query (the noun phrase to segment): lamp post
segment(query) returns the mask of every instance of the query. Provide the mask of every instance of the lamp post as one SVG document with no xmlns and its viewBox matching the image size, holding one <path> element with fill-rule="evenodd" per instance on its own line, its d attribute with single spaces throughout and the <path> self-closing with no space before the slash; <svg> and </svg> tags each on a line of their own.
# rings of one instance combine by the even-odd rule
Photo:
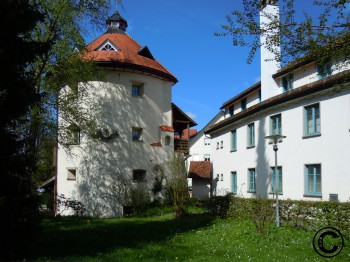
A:
<svg viewBox="0 0 350 262">
<path fill-rule="evenodd" d="M 276 197 L 276 227 L 280 227 L 279 210 L 278 189 L 278 176 L 277 157 L 278 146 L 277 143 L 281 141 L 282 141 L 283 138 L 286 138 L 286 136 L 275 134 L 277 135 L 272 135 L 264 137 L 269 140 L 273 143 L 273 149 L 275 152 L 275 172 L 274 170 L 275 178 L 275 184 L 274 189 Z"/>
</svg>

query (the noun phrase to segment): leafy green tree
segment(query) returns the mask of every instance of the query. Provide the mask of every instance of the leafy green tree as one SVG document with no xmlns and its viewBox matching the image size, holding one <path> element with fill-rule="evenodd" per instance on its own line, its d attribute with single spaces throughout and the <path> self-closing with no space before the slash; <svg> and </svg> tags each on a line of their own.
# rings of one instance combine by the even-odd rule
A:
<svg viewBox="0 0 350 262">
<path fill-rule="evenodd" d="M 183 155 L 184 154 L 174 153 L 171 157 L 168 163 L 168 167 L 170 174 L 167 178 L 167 190 L 169 194 L 174 207 L 175 212 L 175 216 L 181 216 L 186 214 L 185 204 L 189 197 L 188 193 L 187 178 L 188 176 L 185 164 L 185 159 Z"/>
<path fill-rule="evenodd" d="M 350 18 L 349 14 L 350 0 L 313 0 L 314 9 L 313 12 L 319 11 L 318 15 L 312 16 L 305 11 L 303 19 L 299 18 L 299 14 L 296 11 L 295 4 L 295 0 L 282 0 L 278 1 L 280 13 L 280 18 L 271 15 L 265 12 L 261 14 L 270 20 L 262 29 L 259 22 L 260 6 L 266 4 L 267 0 L 258 1 L 254 0 L 242 0 L 243 10 L 235 10 L 226 16 L 227 24 L 222 25 L 223 32 L 215 34 L 219 36 L 227 36 L 232 38 L 233 46 L 250 47 L 250 52 L 247 58 L 247 62 L 251 63 L 257 50 L 264 45 L 275 54 L 275 58 L 283 63 L 287 63 L 303 56 L 307 55 L 309 59 L 316 60 L 323 63 L 333 60 L 343 62 L 347 62 L 350 54 Z M 260 43 L 260 36 L 266 36 L 266 43 Z M 273 49 L 276 45 L 281 47 L 281 52 L 277 49 Z"/>
<path fill-rule="evenodd" d="M 43 55 L 49 48 L 49 44 L 44 42 L 37 42 L 31 38 L 31 32 L 37 23 L 43 20 L 43 16 L 37 8 L 26 1 L 13 1 L 5 0 L 0 2 L 0 27 L 1 32 L 0 45 L 0 156 L 0 229 L 0 255 L 2 259 L 13 259 L 19 252 L 20 245 L 29 234 L 31 227 L 29 221 L 33 221 L 33 212 L 35 205 L 31 192 L 30 174 L 32 170 L 28 163 L 29 159 L 24 153 L 26 140 L 25 133 L 20 129 L 26 122 L 22 118 L 33 104 L 39 100 L 34 88 L 34 77 L 27 69 L 28 65 L 34 62 L 37 56 Z"/>
<path fill-rule="evenodd" d="M 97 79 L 101 76 L 96 69 L 92 61 L 85 61 L 75 48 L 82 52 L 85 45 L 83 37 L 88 25 L 98 28 L 106 17 L 109 5 L 109 0 L 81 0 L 59 1 L 35 0 L 2 0 L 0 4 L 1 37 L 0 42 L 0 141 L 0 206 L 2 213 L 0 217 L 1 259 L 18 259 L 21 255 L 21 250 L 27 241 L 34 223 L 37 209 L 37 203 L 34 196 L 35 185 L 32 179 L 33 175 L 37 181 L 43 180 L 52 175 L 52 170 L 47 161 L 50 157 L 49 148 L 56 139 L 57 105 L 63 110 L 70 111 L 79 100 L 73 98 L 68 100 L 66 96 L 64 101 L 58 100 L 59 94 L 63 86 L 70 85 L 73 89 L 81 82 Z M 75 109 L 70 113 L 65 113 L 73 118 L 82 115 Z"/>
</svg>

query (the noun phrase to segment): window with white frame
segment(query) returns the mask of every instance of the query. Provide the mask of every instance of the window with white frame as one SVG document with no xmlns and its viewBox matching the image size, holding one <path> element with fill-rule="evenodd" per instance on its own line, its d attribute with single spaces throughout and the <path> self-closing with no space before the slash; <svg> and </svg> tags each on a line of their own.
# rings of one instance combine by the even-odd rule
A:
<svg viewBox="0 0 350 262">
<path fill-rule="evenodd" d="M 217 149 L 219 149 L 219 142 L 217 142 L 216 150 Z"/>
<path fill-rule="evenodd" d="M 144 85 L 141 83 L 132 83 L 132 87 L 131 94 L 133 97 L 142 97 L 144 93 Z"/>
<path fill-rule="evenodd" d="M 223 141 L 221 141 L 220 144 L 220 148 L 223 149 Z"/>
<path fill-rule="evenodd" d="M 256 192 L 255 173 L 255 168 L 250 168 L 252 169 L 248 169 L 248 192 L 252 193 Z"/>
<path fill-rule="evenodd" d="M 305 107 L 304 108 L 304 135 L 307 136 L 319 135 L 320 133 L 320 108 L 318 103 Z"/>
<path fill-rule="evenodd" d="M 273 135 L 281 135 L 282 131 L 281 129 L 282 127 L 281 114 L 279 114 L 270 117 L 270 134 Z"/>
<path fill-rule="evenodd" d="M 76 169 L 74 168 L 71 168 L 67 169 L 67 180 L 76 180 Z"/>
<path fill-rule="evenodd" d="M 322 190 L 321 171 L 321 165 L 319 164 L 311 164 L 305 166 L 305 193 L 306 195 L 315 196 L 321 196 L 322 194 Z"/>
<path fill-rule="evenodd" d="M 142 133 L 143 129 L 138 127 L 132 127 L 132 140 L 135 141 L 141 141 L 142 139 Z"/>
<path fill-rule="evenodd" d="M 232 152 L 237 150 L 237 130 L 235 129 L 231 131 L 231 146 L 230 151 Z"/>
<path fill-rule="evenodd" d="M 331 75 L 332 73 L 332 68 L 331 70 L 332 65 L 329 63 L 325 64 L 321 64 L 317 65 L 317 68 L 318 78 L 321 79 L 325 78 Z"/>
<path fill-rule="evenodd" d="M 255 127 L 254 123 L 252 123 L 247 126 L 247 147 L 254 147 L 255 145 Z"/>
<path fill-rule="evenodd" d="M 221 181 L 223 181 L 223 174 L 221 174 Z"/>
<path fill-rule="evenodd" d="M 210 161 L 210 154 L 204 154 L 204 161 Z"/>
<path fill-rule="evenodd" d="M 282 167 L 280 166 L 278 167 L 277 168 L 277 186 L 278 184 L 277 190 L 278 194 L 282 194 L 283 192 L 283 184 Z M 275 171 L 275 167 L 271 167 L 271 193 L 276 193 L 275 188 L 276 182 Z"/>
<path fill-rule="evenodd" d="M 237 172 L 233 171 L 231 173 L 231 189 L 232 193 L 237 194 Z"/>
<path fill-rule="evenodd" d="M 146 179 L 146 170 L 138 169 L 136 169 L 132 171 L 133 179 L 133 181 L 138 182 L 144 182 Z"/>
<path fill-rule="evenodd" d="M 207 145 L 205 146 L 210 145 L 210 138 L 206 137 L 204 139 L 204 145 Z"/>
<path fill-rule="evenodd" d="M 282 84 L 283 92 L 286 92 L 293 89 L 293 74 L 288 74 L 290 75 L 283 76 L 281 82 L 282 80 Z"/>
</svg>

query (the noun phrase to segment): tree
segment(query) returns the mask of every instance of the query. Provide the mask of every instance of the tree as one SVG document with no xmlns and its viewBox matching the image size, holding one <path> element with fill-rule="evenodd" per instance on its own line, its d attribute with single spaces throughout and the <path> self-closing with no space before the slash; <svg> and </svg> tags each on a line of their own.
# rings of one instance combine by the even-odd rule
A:
<svg viewBox="0 0 350 262">
<path fill-rule="evenodd" d="M 0 163 L 0 206 L 2 213 L 0 217 L 1 258 L 14 260 L 20 258 L 22 245 L 26 243 L 35 220 L 37 205 L 34 192 L 35 188 L 32 178 L 35 173 L 39 180 L 44 178 L 41 167 L 45 169 L 46 161 L 39 161 L 46 158 L 42 149 L 47 150 L 47 145 L 52 143 L 52 138 L 56 139 L 56 110 L 59 103 L 58 95 L 63 86 L 70 85 L 73 89 L 78 83 L 93 79 L 96 80 L 100 76 L 92 62 L 83 60 L 81 54 L 74 52 L 76 48 L 81 49 L 85 44 L 82 36 L 87 24 L 94 25 L 98 27 L 107 15 L 109 0 L 79 0 L 63 1 L 29 0 L 25 1 L 15 0 L 5 0 L 0 2 L 1 22 L 0 55 L 1 72 L 0 77 Z M 67 111 L 77 100 L 72 99 L 61 103 L 68 104 Z M 71 114 L 79 115 L 75 109 Z"/>
<path fill-rule="evenodd" d="M 0 90 L 0 179 L 0 205 L 1 213 L 0 220 L 1 258 L 6 259 L 14 258 L 17 253 L 21 234 L 23 239 L 28 235 L 31 228 L 28 222 L 34 220 L 32 211 L 35 207 L 31 192 L 30 175 L 31 169 L 28 163 L 29 158 L 24 154 L 25 142 L 24 132 L 21 128 L 25 122 L 22 118 L 33 104 L 39 99 L 34 89 L 34 79 L 32 73 L 27 71 L 28 65 L 34 62 L 37 56 L 41 55 L 48 51 L 49 44 L 45 42 L 38 42 L 31 39 L 31 32 L 37 23 L 44 18 L 38 9 L 26 1 L 13 1 L 5 0 L 0 3 L 1 14 L 0 18 L 1 28 L 0 51 L 0 79 L 1 83 Z"/>
<path fill-rule="evenodd" d="M 169 161 L 168 165 L 169 169 L 170 175 L 167 179 L 167 189 L 173 204 L 175 212 L 175 216 L 183 216 L 186 212 L 185 207 L 185 203 L 188 198 L 187 173 L 184 156 L 182 154 L 174 153 Z"/>
<path fill-rule="evenodd" d="M 227 36 L 232 37 L 233 46 L 250 47 L 250 52 L 247 59 L 247 63 L 251 63 L 257 50 L 263 45 L 273 52 L 276 60 L 285 63 L 293 61 L 299 61 L 295 59 L 306 56 L 311 60 L 316 60 L 321 63 L 326 63 L 333 60 L 341 62 L 347 62 L 350 54 L 350 18 L 349 14 L 350 0 L 313 0 L 314 10 L 321 10 L 317 17 L 304 13 L 304 19 L 298 19 L 294 0 L 288 0 L 272 1 L 273 2 L 279 2 L 280 10 L 280 18 L 271 15 L 263 11 L 261 14 L 270 20 L 263 28 L 260 26 L 259 19 L 260 7 L 270 1 L 241 0 L 244 7 L 243 11 L 235 10 L 226 16 L 227 24 L 222 25 L 223 32 L 215 34 L 219 36 Z M 260 43 L 260 36 L 266 36 L 266 43 Z M 281 46 L 281 53 L 273 47 Z"/>
</svg>

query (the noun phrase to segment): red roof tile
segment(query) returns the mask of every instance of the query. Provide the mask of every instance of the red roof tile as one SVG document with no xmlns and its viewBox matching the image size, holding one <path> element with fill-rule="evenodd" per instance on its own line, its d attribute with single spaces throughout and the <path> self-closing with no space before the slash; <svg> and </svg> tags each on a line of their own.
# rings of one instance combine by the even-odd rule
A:
<svg viewBox="0 0 350 262">
<path fill-rule="evenodd" d="M 160 129 L 163 131 L 172 132 L 176 131 L 172 128 L 174 127 L 168 126 L 160 126 Z"/>
<path fill-rule="evenodd" d="M 139 54 L 141 47 L 134 39 L 127 35 L 115 33 L 107 33 L 102 35 L 87 45 L 86 50 L 84 57 L 88 59 L 92 59 L 101 65 L 109 66 L 114 67 L 119 67 L 129 69 L 134 69 L 149 74 L 153 74 L 159 77 L 164 78 L 175 83 L 177 82 L 177 79 L 163 66 L 156 60 L 149 58 Z M 119 49 L 116 51 L 111 51 L 97 50 L 100 46 L 106 42 L 107 40 Z"/>
<path fill-rule="evenodd" d="M 212 170 L 210 161 L 191 161 L 190 164 L 189 177 L 192 178 L 197 178 L 210 179 L 211 177 L 211 172 Z"/>
</svg>

